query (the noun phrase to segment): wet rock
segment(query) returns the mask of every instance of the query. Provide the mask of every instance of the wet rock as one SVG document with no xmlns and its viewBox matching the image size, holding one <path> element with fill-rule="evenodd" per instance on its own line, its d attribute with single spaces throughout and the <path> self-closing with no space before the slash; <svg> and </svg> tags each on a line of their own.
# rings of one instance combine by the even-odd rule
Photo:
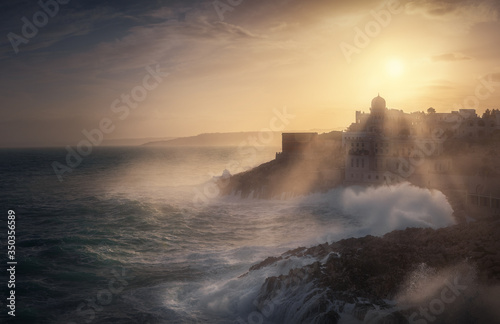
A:
<svg viewBox="0 0 500 324">
<path fill-rule="evenodd" d="M 357 319 L 367 321 L 367 317 L 376 314 L 383 317 L 372 318 L 368 323 L 408 323 L 409 314 L 404 314 L 396 310 L 391 310 L 384 300 L 393 299 L 407 280 L 408 275 L 423 265 L 435 272 L 463 263 L 470 264 L 477 272 L 478 283 L 486 286 L 500 284 L 500 258 L 499 247 L 500 221 L 488 221 L 484 220 L 435 230 L 427 228 L 411 228 L 391 232 L 381 237 L 368 236 L 360 238 L 351 238 L 332 243 L 321 244 L 307 249 L 302 247 L 289 251 L 278 257 L 271 257 L 252 267 L 250 271 L 273 265 L 280 260 L 292 257 L 315 257 L 318 261 L 306 266 L 290 270 L 288 274 L 268 278 L 261 289 L 260 298 L 264 300 L 271 300 L 279 294 L 282 301 L 286 292 L 304 289 L 313 293 L 308 295 L 306 303 L 320 295 L 325 297 L 313 307 L 309 304 L 307 310 L 299 308 L 293 311 L 303 312 L 308 319 L 315 318 L 314 323 L 328 322 L 327 317 L 332 316 L 331 322 L 336 323 L 338 314 L 346 310 L 347 305 L 351 305 L 351 314 Z M 286 298 L 296 298 L 295 294 L 289 293 Z M 387 308 L 386 312 L 380 312 Z"/>
<path fill-rule="evenodd" d="M 252 271 L 258 270 L 264 267 L 266 267 L 279 261 L 283 259 L 281 256 L 279 257 L 269 257 L 267 258 L 263 261 L 255 265 L 251 266 L 249 270 Z"/>
</svg>

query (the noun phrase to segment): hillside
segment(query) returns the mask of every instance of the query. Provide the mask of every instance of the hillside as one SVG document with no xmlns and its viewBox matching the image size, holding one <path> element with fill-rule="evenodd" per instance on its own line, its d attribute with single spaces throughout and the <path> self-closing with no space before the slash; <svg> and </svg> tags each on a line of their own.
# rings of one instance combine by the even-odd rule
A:
<svg viewBox="0 0 500 324">
<path fill-rule="evenodd" d="M 233 132 L 231 133 L 205 133 L 194 136 L 184 137 L 169 140 L 159 141 L 154 141 L 142 144 L 146 146 L 238 146 L 242 145 L 247 146 L 281 146 L 281 133 L 275 132 Z"/>
</svg>

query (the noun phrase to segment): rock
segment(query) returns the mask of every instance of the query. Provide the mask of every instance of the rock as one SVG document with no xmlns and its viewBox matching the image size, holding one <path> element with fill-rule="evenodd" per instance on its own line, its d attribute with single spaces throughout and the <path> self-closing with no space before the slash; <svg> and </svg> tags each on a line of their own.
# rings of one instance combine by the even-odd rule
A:
<svg viewBox="0 0 500 324">
<path fill-rule="evenodd" d="M 500 231 L 499 222 L 483 220 L 467 224 L 462 224 L 435 230 L 427 228 L 411 228 L 391 232 L 381 237 L 370 236 L 346 239 L 330 244 L 326 243 L 308 248 L 301 247 L 287 252 L 278 257 L 270 257 L 258 264 L 251 267 L 250 271 L 257 270 L 293 256 L 297 257 L 306 256 L 323 260 L 331 253 L 324 263 L 317 261 L 307 266 L 290 270 L 288 274 L 267 278 L 261 289 L 260 300 L 271 300 L 279 294 L 283 298 L 298 298 L 290 292 L 304 289 L 311 292 L 305 301 L 318 296 L 322 296 L 315 306 L 308 305 L 306 310 L 299 308 L 295 312 L 303 312 L 308 319 L 315 318 L 315 323 L 336 323 L 340 314 L 348 304 L 355 305 L 351 311 L 355 318 L 366 321 L 366 317 L 376 310 L 386 317 L 376 318 L 368 323 L 408 323 L 408 314 L 391 309 L 383 300 L 393 299 L 408 279 L 408 275 L 425 266 L 429 275 L 462 263 L 469 264 L 475 268 L 478 283 L 487 286 L 500 284 L 500 254 L 497 249 Z M 385 313 L 379 312 L 385 309 Z"/>
<path fill-rule="evenodd" d="M 269 257 L 267 258 L 263 261 L 257 264 L 250 267 L 249 271 L 259 270 L 260 269 L 264 267 L 266 267 L 279 261 L 283 259 L 281 256 L 279 257 Z"/>
</svg>

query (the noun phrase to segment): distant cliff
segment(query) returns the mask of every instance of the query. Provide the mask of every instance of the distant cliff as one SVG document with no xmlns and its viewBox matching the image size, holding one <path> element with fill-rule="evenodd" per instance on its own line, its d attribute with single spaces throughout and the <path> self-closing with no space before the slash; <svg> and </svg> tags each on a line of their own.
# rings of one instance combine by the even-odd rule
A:
<svg viewBox="0 0 500 324">
<path fill-rule="evenodd" d="M 281 133 L 273 132 L 261 133 L 263 132 L 235 132 L 231 133 L 207 133 L 194 136 L 177 138 L 169 140 L 148 142 L 142 145 L 147 146 L 238 146 L 242 145 L 247 146 L 272 146 L 277 147 L 281 146 Z"/>
</svg>

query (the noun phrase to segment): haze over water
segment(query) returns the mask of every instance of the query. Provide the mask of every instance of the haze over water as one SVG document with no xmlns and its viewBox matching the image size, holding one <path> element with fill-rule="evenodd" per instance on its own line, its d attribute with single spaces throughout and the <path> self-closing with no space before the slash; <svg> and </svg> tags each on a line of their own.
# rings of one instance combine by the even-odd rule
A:
<svg viewBox="0 0 500 324">
<path fill-rule="evenodd" d="M 5 207 L 17 211 L 18 301 L 17 319 L 42 323 L 66 322 L 83 323 L 194 323 L 198 322 L 231 323 L 240 318 L 246 318 L 254 309 L 253 302 L 266 277 L 288 272 L 291 268 L 316 261 L 312 259 L 293 259 L 277 268 L 256 271 L 243 278 L 239 278 L 252 265 L 266 258 L 300 246 L 309 246 L 348 237 L 370 234 L 381 235 L 393 229 L 409 226 L 444 226 L 452 223 L 450 208 L 442 194 L 405 185 L 378 189 L 340 188 L 326 193 L 284 200 L 264 200 L 242 199 L 236 196 L 214 198 L 203 204 L 195 200 L 196 192 L 205 188 L 214 174 L 220 175 L 230 160 L 250 168 L 248 157 L 242 156 L 237 148 L 190 148 L 132 147 L 128 148 L 99 148 L 60 183 L 49 166 L 53 160 L 64 158 L 62 149 L 4 150 L 0 152 L 2 182 Z M 259 150 L 254 165 L 274 158 L 275 148 Z"/>
</svg>

